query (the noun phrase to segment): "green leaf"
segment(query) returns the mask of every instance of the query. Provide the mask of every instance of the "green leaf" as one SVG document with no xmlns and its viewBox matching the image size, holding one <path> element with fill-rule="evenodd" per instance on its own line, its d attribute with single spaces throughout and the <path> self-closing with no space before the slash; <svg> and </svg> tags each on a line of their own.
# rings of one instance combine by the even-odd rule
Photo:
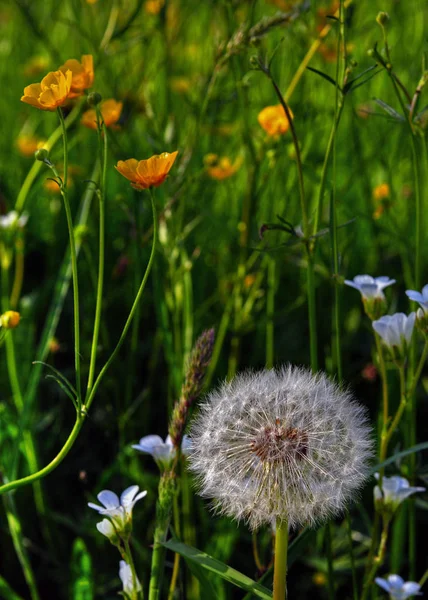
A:
<svg viewBox="0 0 428 600">
<path fill-rule="evenodd" d="M 206 570 L 201 566 L 197 563 L 184 557 L 185 561 L 194 577 L 198 580 L 203 591 L 203 598 L 207 600 L 218 600 L 219 596 L 218 591 Z"/>
<path fill-rule="evenodd" d="M 400 114 L 393 108 L 389 105 L 381 100 L 377 98 L 373 98 L 374 101 L 390 116 L 395 120 L 400 122 L 404 122 L 405 121 L 404 117 Z"/>
<path fill-rule="evenodd" d="M 71 562 L 72 574 L 72 589 L 71 598 L 74 600 L 93 600 L 92 560 L 84 542 L 81 538 L 76 538 L 73 545 Z"/>
<path fill-rule="evenodd" d="M 371 469 L 370 474 L 372 475 L 380 470 L 379 469 L 393 463 L 398 459 L 417 452 L 428 449 L 428 442 L 423 442 L 412 447 L 399 452 L 390 457 L 381 463 L 377 464 L 376 466 Z"/>
<path fill-rule="evenodd" d="M 340 87 L 340 86 L 337 85 L 335 80 L 331 77 L 323 72 L 317 69 L 308 66 L 307 69 L 317 74 L 326 80 L 334 86 L 335 88 L 338 87 L 340 91 L 342 91 Z"/>
<path fill-rule="evenodd" d="M 170 540 L 162 544 L 167 548 L 181 555 L 185 558 L 218 575 L 230 583 L 240 588 L 253 593 L 257 597 L 267 600 L 272 598 L 272 594 L 270 590 L 259 584 L 250 578 L 207 554 L 197 549 L 178 541 Z"/>
<path fill-rule="evenodd" d="M 23 600 L 22 597 L 15 593 L 4 578 L 0 576 L 0 597 L 4 600 Z"/>
<path fill-rule="evenodd" d="M 342 91 L 346 94 L 349 91 L 351 91 L 362 85 L 368 81 L 376 75 L 382 71 L 380 70 L 376 71 L 357 85 L 353 85 L 357 81 L 367 73 L 377 69 L 378 65 L 376 64 L 371 66 L 360 73 L 351 80 L 346 83 Z"/>
</svg>

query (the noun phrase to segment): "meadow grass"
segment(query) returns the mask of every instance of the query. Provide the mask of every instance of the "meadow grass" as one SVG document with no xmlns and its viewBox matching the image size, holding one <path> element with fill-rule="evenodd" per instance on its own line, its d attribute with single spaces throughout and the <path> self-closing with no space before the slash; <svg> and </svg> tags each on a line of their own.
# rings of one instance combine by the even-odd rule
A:
<svg viewBox="0 0 428 600">
<path fill-rule="evenodd" d="M 427 247 L 426 44 L 427 7 L 422 0 L 342 0 L 338 2 L 278 0 L 91 0 L 12 1 L 0 5 L 0 62 L 2 133 L 0 140 L 0 265 L 1 269 L 0 366 L 0 599 L 114 598 L 120 590 L 127 599 L 285 598 L 286 561 L 288 565 L 288 599 L 364 600 L 387 596 L 373 578 L 396 574 L 423 585 L 427 576 L 425 534 L 427 502 L 421 492 L 394 506 L 385 490 L 405 484 L 396 475 L 421 488 L 426 480 L 427 307 L 406 296 L 405 290 L 421 291 L 428 282 Z M 342 515 L 316 526 L 290 530 L 279 521 L 276 547 L 274 525 L 250 532 L 244 522 L 212 514 L 209 502 L 197 496 L 182 440 L 204 394 L 241 371 L 278 367 L 288 363 L 323 371 L 366 407 L 373 430 L 374 452 L 367 483 Z M 86 72 L 81 90 L 44 110 L 20 101 L 24 88 L 64 66 L 89 54 L 93 57 L 94 81 Z M 130 515 L 122 510 L 111 544 L 95 527 L 100 518 L 86 506 L 104 489 L 120 493 L 134 484 L 148 493 L 134 506 L 130 536 Z M 371 323 L 384 315 L 418 310 L 415 326 L 408 322 L 408 338 L 393 342 Z M 157 460 L 132 448 L 144 435 L 171 436 L 170 460 Z M 394 278 L 394 286 L 362 295 L 344 283 L 361 274 Z M 125 173 L 119 162 L 177 152 L 148 165 L 145 177 Z M 122 568 L 123 587 L 118 574 L 120 558 L 131 566 Z M 408 493 L 395 489 L 391 496 L 404 499 Z M 108 98 L 118 103 L 102 109 Z"/>
</svg>

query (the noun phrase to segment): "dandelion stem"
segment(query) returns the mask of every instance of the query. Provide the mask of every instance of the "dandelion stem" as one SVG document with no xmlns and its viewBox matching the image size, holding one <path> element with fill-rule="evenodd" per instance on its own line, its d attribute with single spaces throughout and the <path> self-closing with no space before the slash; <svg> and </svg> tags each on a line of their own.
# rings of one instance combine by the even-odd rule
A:
<svg viewBox="0 0 428 600">
<path fill-rule="evenodd" d="M 287 600 L 287 563 L 288 541 L 288 519 L 277 521 L 275 541 L 274 572 L 273 595 L 273 600 Z"/>
<path fill-rule="evenodd" d="M 80 357 L 80 328 L 79 305 L 79 293 L 76 250 L 74 230 L 70 206 L 68 198 L 67 182 L 68 178 L 68 153 L 67 132 L 61 107 L 58 107 L 57 111 L 62 129 L 63 143 L 63 179 L 61 183 L 61 192 L 64 202 L 66 214 L 70 245 L 70 255 L 72 271 L 73 285 L 74 323 L 74 342 L 77 400 L 79 407 L 81 403 L 81 380 Z"/>
</svg>

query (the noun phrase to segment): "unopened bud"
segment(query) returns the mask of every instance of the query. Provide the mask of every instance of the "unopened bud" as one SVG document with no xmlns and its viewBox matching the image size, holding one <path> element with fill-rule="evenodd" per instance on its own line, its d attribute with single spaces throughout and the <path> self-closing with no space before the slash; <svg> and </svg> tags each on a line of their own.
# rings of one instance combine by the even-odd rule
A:
<svg viewBox="0 0 428 600">
<path fill-rule="evenodd" d="M 90 92 L 87 97 L 87 101 L 90 106 L 95 106 L 99 104 L 102 100 L 102 97 L 100 93 L 96 92 Z"/>
<path fill-rule="evenodd" d="M 390 19 L 388 13 L 382 11 L 380 12 L 379 12 L 376 18 L 377 23 L 382 27 L 386 26 L 388 23 Z"/>
<path fill-rule="evenodd" d="M 45 148 L 41 148 L 36 151 L 34 155 L 36 160 L 47 163 L 49 163 L 49 151 Z"/>
</svg>

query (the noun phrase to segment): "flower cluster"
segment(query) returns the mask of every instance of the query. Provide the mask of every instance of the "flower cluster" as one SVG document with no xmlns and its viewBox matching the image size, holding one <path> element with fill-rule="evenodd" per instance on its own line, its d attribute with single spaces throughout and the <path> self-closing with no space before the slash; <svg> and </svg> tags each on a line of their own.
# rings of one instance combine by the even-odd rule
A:
<svg viewBox="0 0 428 600">
<path fill-rule="evenodd" d="M 287 519 L 291 527 L 318 522 L 342 511 L 347 502 L 352 499 L 366 478 L 372 445 L 365 410 L 354 401 L 349 393 L 341 390 L 323 374 L 313 375 L 307 370 L 291 366 L 279 369 L 243 373 L 208 396 L 191 428 L 192 449 L 189 458 L 190 468 L 196 475 L 201 495 L 214 499 L 214 506 L 224 514 L 247 521 L 252 529 Z"/>
<path fill-rule="evenodd" d="M 102 506 L 92 503 L 88 503 L 88 506 L 107 518 L 97 524 L 97 529 L 107 537 L 115 544 L 118 538 L 128 538 L 132 530 L 132 511 L 136 502 L 146 496 L 147 492 L 145 491 L 138 493 L 139 488 L 136 484 L 124 490 L 120 498 L 113 492 L 109 490 L 103 490 L 97 496 Z"/>
</svg>

